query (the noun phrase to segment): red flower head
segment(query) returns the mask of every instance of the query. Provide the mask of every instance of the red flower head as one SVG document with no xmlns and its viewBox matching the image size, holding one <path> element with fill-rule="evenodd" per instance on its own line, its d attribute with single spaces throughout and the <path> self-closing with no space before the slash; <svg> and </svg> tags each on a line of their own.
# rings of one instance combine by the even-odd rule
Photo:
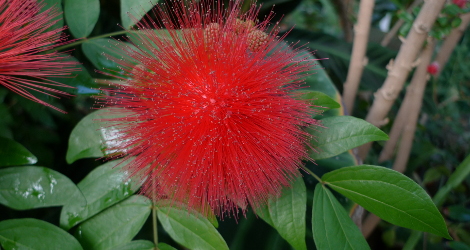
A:
<svg viewBox="0 0 470 250">
<path fill-rule="evenodd" d="M 436 62 L 431 63 L 427 68 L 427 72 L 432 75 L 436 75 L 437 73 L 438 71 L 439 73 L 440 67 L 439 63 L 435 61 Z"/>
<path fill-rule="evenodd" d="M 69 95 L 62 91 L 50 87 L 69 87 L 69 86 L 53 81 L 46 79 L 46 77 L 52 77 L 63 76 L 70 72 L 74 63 L 56 61 L 66 57 L 56 52 L 46 52 L 62 43 L 61 34 L 62 28 L 50 31 L 47 30 L 57 22 L 51 20 L 58 15 L 52 8 L 40 13 L 41 6 L 34 0 L 0 0 L 0 84 L 13 91 L 29 99 L 62 112 L 61 110 L 39 99 L 28 91 L 32 90 L 55 97 L 56 94 L 65 95 Z"/>
<path fill-rule="evenodd" d="M 114 89 L 108 89 L 110 96 L 103 96 L 105 104 L 112 107 L 110 114 L 120 114 L 122 118 L 106 118 L 120 131 L 117 145 L 110 150 L 123 153 L 125 159 L 134 158 L 126 167 L 134 175 L 147 176 L 143 189 L 146 194 L 161 199 L 169 199 L 206 213 L 210 210 L 223 216 L 225 212 L 235 212 L 237 206 L 244 208 L 248 205 L 256 208 L 267 202 L 268 198 L 279 194 L 282 187 L 287 186 L 294 177 L 299 175 L 298 169 L 303 167 L 302 159 L 308 159 L 307 146 L 311 137 L 304 128 L 316 123 L 311 117 L 313 112 L 309 103 L 301 100 L 292 91 L 300 88 L 303 76 L 314 66 L 313 62 L 301 57 L 299 52 L 280 42 L 282 38 L 277 37 L 277 27 L 268 29 L 269 19 L 258 23 L 256 18 L 259 10 L 254 4 L 247 13 L 241 13 L 240 1 L 231 1 L 227 10 L 223 10 L 222 4 L 206 1 L 201 4 L 194 1 L 188 7 L 178 6 L 169 11 L 163 6 L 157 6 L 155 12 L 160 19 L 160 23 L 141 21 L 134 44 L 137 48 L 123 47 L 132 64 L 120 61 L 126 74 L 121 85 L 115 84 Z"/>
<path fill-rule="evenodd" d="M 452 2 L 458 6 L 458 7 L 462 9 L 465 8 L 466 4 L 467 4 L 467 0 L 452 0 Z"/>
</svg>

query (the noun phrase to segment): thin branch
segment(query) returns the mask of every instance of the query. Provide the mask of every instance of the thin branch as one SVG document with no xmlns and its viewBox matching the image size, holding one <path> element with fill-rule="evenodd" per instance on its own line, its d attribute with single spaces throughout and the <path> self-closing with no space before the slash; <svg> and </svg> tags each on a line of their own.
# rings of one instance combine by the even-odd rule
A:
<svg viewBox="0 0 470 250">
<path fill-rule="evenodd" d="M 427 36 L 428 31 L 431 29 L 437 17 L 444 5 L 445 0 L 426 0 L 417 18 L 413 23 L 413 27 L 410 31 L 405 41 L 404 41 L 383 85 L 375 94 L 375 100 L 366 118 L 367 121 L 378 127 L 386 123 L 387 119 L 385 119 L 396 99 L 398 95 L 401 91 L 408 76 L 413 67 L 414 62 Z M 363 160 L 371 147 L 371 142 L 362 146 L 359 150 L 359 155 Z"/>
<path fill-rule="evenodd" d="M 105 38 L 118 35 L 123 35 L 127 33 L 131 33 L 135 31 L 129 30 L 121 30 L 123 31 L 112 32 L 114 33 L 109 33 L 97 36 L 90 38 L 85 38 L 78 40 L 74 41 L 76 42 L 71 43 L 61 46 L 51 49 L 51 51 L 59 51 L 74 47 L 91 40 L 93 40 L 101 38 Z"/>
<path fill-rule="evenodd" d="M 344 84 L 344 89 L 343 93 L 345 106 L 349 114 L 352 114 L 355 99 L 358 87 L 360 82 L 364 67 L 367 63 L 366 53 L 372 16 L 374 5 L 374 0 L 361 0 L 360 3 L 357 23 L 354 28 L 354 40 L 350 64 L 346 81 Z"/>
<path fill-rule="evenodd" d="M 393 169 L 401 173 L 405 171 L 411 150 L 418 120 L 421 108 L 426 85 L 430 76 L 427 72 L 427 67 L 431 61 L 435 45 L 433 40 L 429 38 L 427 45 L 423 50 L 420 57 L 420 63 L 415 73 L 407 90 L 405 98 L 406 102 L 404 102 L 401 108 L 402 110 L 406 110 L 406 112 L 402 112 L 404 123 L 402 135 L 398 153 L 393 166 Z M 370 234 L 380 221 L 380 219 L 373 214 L 369 214 L 363 227 L 363 233 L 367 238 Z"/>
</svg>

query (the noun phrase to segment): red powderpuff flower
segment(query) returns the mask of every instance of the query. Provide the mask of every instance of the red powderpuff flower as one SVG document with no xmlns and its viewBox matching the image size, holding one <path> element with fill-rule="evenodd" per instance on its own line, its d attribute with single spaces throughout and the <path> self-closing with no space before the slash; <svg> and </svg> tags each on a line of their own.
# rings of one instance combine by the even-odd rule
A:
<svg viewBox="0 0 470 250">
<path fill-rule="evenodd" d="M 427 71 L 428 73 L 432 75 L 436 75 L 440 68 L 440 66 L 438 62 L 434 62 L 429 65 L 428 64 Z"/>
<path fill-rule="evenodd" d="M 237 206 L 244 209 L 249 205 L 256 209 L 267 202 L 268 198 L 279 195 L 282 187 L 289 185 L 293 178 L 300 175 L 298 169 L 303 167 L 303 160 L 309 160 L 307 150 L 311 137 L 304 128 L 317 123 L 311 118 L 313 112 L 309 103 L 301 100 L 292 91 L 301 88 L 302 77 L 315 65 L 301 56 L 299 52 L 281 43 L 282 38 L 277 37 L 277 27 L 268 30 L 270 15 L 266 20 L 257 22 L 258 8 L 253 4 L 246 14 L 241 12 L 241 1 L 231 1 L 226 11 L 220 3 L 205 1 L 201 4 L 194 1 L 188 7 L 174 1 L 177 7 L 167 8 L 163 5 L 157 6 L 155 12 L 161 21 L 157 23 L 149 21 L 141 22 L 134 42 L 135 48 L 125 46 L 118 48 L 130 62 L 119 60 L 125 73 L 121 84 L 111 83 L 115 88 L 106 89 L 108 96 L 102 96 L 101 104 L 112 108 L 108 115 L 119 115 L 120 119 L 107 117 L 106 121 L 119 131 L 116 136 L 115 145 L 107 150 L 121 153 L 125 160 L 131 160 L 125 165 L 132 175 L 147 176 L 142 191 L 150 197 L 172 200 L 174 204 L 184 204 L 204 213 L 212 211 L 222 216 L 227 213 L 236 214 Z"/>
<path fill-rule="evenodd" d="M 458 7 L 463 9 L 466 5 L 467 4 L 467 0 L 452 0 L 453 3 L 458 6 Z"/>
<path fill-rule="evenodd" d="M 56 97 L 56 95 L 69 95 L 68 93 L 50 87 L 72 87 L 47 79 L 47 77 L 52 77 L 65 76 L 72 70 L 73 62 L 61 62 L 66 56 L 56 52 L 49 52 L 47 51 L 59 45 L 63 42 L 61 35 L 62 28 L 49 31 L 48 29 L 54 25 L 57 21 L 51 21 L 59 14 L 53 9 L 49 9 L 43 12 L 39 12 L 42 6 L 34 0 L 0 0 L 0 84 L 14 92 L 29 99 L 62 112 L 63 111 L 40 99 L 29 92 L 30 90 L 35 91 L 51 96 Z"/>
</svg>

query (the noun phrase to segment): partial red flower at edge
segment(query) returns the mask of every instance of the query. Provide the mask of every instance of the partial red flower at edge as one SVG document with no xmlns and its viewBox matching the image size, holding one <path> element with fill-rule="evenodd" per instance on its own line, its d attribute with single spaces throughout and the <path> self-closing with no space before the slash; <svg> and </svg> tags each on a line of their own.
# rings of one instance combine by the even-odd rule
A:
<svg viewBox="0 0 470 250">
<path fill-rule="evenodd" d="M 436 75 L 439 71 L 440 70 L 440 66 L 438 62 L 435 61 L 433 62 L 429 65 L 428 64 L 427 71 L 428 73 L 432 75 Z"/>
<path fill-rule="evenodd" d="M 467 0 L 452 0 L 452 2 L 458 6 L 458 7 L 462 9 L 465 8 L 466 4 L 467 4 Z"/>
<path fill-rule="evenodd" d="M 270 16 L 265 21 L 255 22 L 259 9 L 253 4 L 246 14 L 241 13 L 241 1 L 231 1 L 226 11 L 218 2 L 205 1 L 200 5 L 194 1 L 186 8 L 175 2 L 175 12 L 171 12 L 162 5 L 156 6 L 155 13 L 162 19 L 161 24 L 143 20 L 138 26 L 137 39 L 132 42 L 137 47 L 124 46 L 117 48 L 130 62 L 115 59 L 121 64 L 125 73 L 121 84 L 111 83 L 114 88 L 104 89 L 109 95 L 101 96 L 98 102 L 112 109 L 108 114 L 121 117 L 103 119 L 119 131 L 112 152 L 121 152 L 124 160 L 135 158 L 125 167 L 132 174 L 146 178 L 142 191 L 148 196 L 158 199 L 168 199 L 177 204 L 182 203 L 205 214 L 212 211 L 221 216 L 238 213 L 237 207 L 244 209 L 249 205 L 256 209 L 266 203 L 268 199 L 279 195 L 282 187 L 289 186 L 291 181 L 300 174 L 298 170 L 304 166 L 302 160 L 308 160 L 308 145 L 311 137 L 304 128 L 318 123 L 312 117 L 314 111 L 308 102 L 300 100 L 292 91 L 300 89 L 305 75 L 314 66 L 314 62 L 303 58 L 298 51 L 281 43 L 283 37 L 277 37 L 277 27 L 268 28 Z"/>
<path fill-rule="evenodd" d="M 42 4 L 38 4 L 36 0 L 0 0 L 0 84 L 14 92 L 26 98 L 57 110 L 61 112 L 65 112 L 35 96 L 29 91 L 36 91 L 54 97 L 58 95 L 71 95 L 66 92 L 58 90 L 53 87 L 71 87 L 46 78 L 51 77 L 63 77 L 69 74 L 73 69 L 74 62 L 67 61 L 63 61 L 67 56 L 57 52 L 47 52 L 65 42 L 61 36 L 62 28 L 51 31 L 47 30 L 57 22 L 52 20 L 59 14 L 52 8 L 40 13 Z"/>
</svg>

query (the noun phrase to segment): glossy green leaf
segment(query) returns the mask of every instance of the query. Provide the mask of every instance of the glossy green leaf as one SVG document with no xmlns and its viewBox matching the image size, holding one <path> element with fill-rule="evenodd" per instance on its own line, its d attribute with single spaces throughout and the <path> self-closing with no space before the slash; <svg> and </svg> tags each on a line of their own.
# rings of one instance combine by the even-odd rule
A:
<svg viewBox="0 0 470 250">
<path fill-rule="evenodd" d="M 72 201 L 64 206 L 61 213 L 60 222 L 61 227 L 67 230 L 82 221 L 87 219 L 114 204 L 130 196 L 136 192 L 140 186 L 139 182 L 130 180 L 127 172 L 121 169 L 125 163 L 121 163 L 121 160 L 108 162 L 96 168 L 85 177 L 78 185 L 78 186 L 87 200 L 86 207 L 82 204 Z"/>
<path fill-rule="evenodd" d="M 268 204 L 270 217 L 274 227 L 283 238 L 293 246 L 293 248 L 298 250 L 307 249 L 305 240 L 306 220 L 306 209 L 307 197 L 305 184 L 302 178 L 297 178 L 290 188 L 284 188 L 280 197 L 274 199 L 270 199 Z"/>
<path fill-rule="evenodd" d="M 201 215 L 178 208 L 174 207 L 159 207 L 157 213 L 159 221 L 165 230 L 171 237 L 174 240 L 187 248 L 194 250 L 208 250 L 212 249 L 217 250 L 229 249 L 223 238 L 209 221 Z"/>
<path fill-rule="evenodd" d="M 268 205 L 263 205 L 265 206 L 258 207 L 255 212 L 258 217 L 259 217 L 272 227 L 274 228 L 275 227 L 271 217 L 270 214 Z"/>
<path fill-rule="evenodd" d="M 67 61 L 73 61 L 77 63 L 74 67 L 77 69 L 69 76 L 63 77 L 51 77 L 48 79 L 55 81 L 65 84 L 65 85 L 75 87 L 71 89 L 69 88 L 62 88 L 60 89 L 75 95 L 89 95 L 98 94 L 99 92 L 97 83 L 95 81 L 88 72 L 86 68 L 74 57 L 70 57 L 64 60 Z"/>
<path fill-rule="evenodd" d="M 32 166 L 26 167 L 13 167 L 0 170 L 0 203 L 14 209 L 21 210 L 43 207 L 59 206 L 70 203 L 74 198 L 77 203 L 85 204 L 85 199 L 76 185 L 69 179 L 65 176 L 49 168 Z"/>
<path fill-rule="evenodd" d="M 450 218 L 453 220 L 460 222 L 470 222 L 470 209 L 467 208 L 463 205 L 453 205 L 444 209 L 444 213 Z"/>
<path fill-rule="evenodd" d="M 75 127 L 72 131 L 69 140 L 69 147 L 67 151 L 66 160 L 70 164 L 79 159 L 85 158 L 102 157 L 112 152 L 106 150 L 106 148 L 115 144 L 119 132 L 112 126 L 110 126 L 101 121 L 100 119 L 116 117 L 115 113 L 109 114 L 110 109 L 101 109 L 84 117 Z"/>
<path fill-rule="evenodd" d="M 11 139 L 3 137 L 0 137 L 0 166 L 10 166 L 21 165 L 34 164 L 37 162 L 37 158 L 29 151 L 23 146 L 17 142 Z"/>
<path fill-rule="evenodd" d="M 165 243 L 158 243 L 158 249 L 161 250 L 177 250 L 177 249 Z"/>
<path fill-rule="evenodd" d="M 286 38 L 286 41 L 301 44 L 313 51 L 318 58 L 329 58 L 319 61 L 319 62 L 326 70 L 340 82 L 344 82 L 347 76 L 349 64 L 351 57 L 352 45 L 343 39 L 329 34 L 298 29 L 293 29 Z M 367 49 L 368 62 L 364 69 L 361 81 L 361 86 L 370 89 L 377 89 L 383 82 L 387 76 L 386 66 L 392 58 L 396 57 L 397 52 L 393 50 L 374 43 L 369 43 Z M 329 85 L 322 75 L 318 85 L 322 84 Z M 314 89 L 328 94 L 331 98 L 336 98 L 328 93 L 319 89 Z M 319 70 L 316 75 L 308 76 L 314 78 L 319 74 L 323 74 Z M 310 81 L 307 78 L 307 83 Z"/>
<path fill-rule="evenodd" d="M 106 38 L 100 38 L 98 39 L 89 40 L 82 44 L 82 49 L 87 58 L 88 58 L 95 67 L 97 69 L 116 76 L 121 76 L 124 72 L 120 66 L 113 60 L 122 59 L 127 59 L 127 56 L 122 52 L 122 48 L 118 47 L 122 45 L 133 47 L 130 43 L 125 43 L 117 41 L 112 39 Z"/>
<path fill-rule="evenodd" d="M 153 242 L 146 240 L 135 240 L 112 249 L 115 250 L 154 250 L 155 248 L 155 246 Z M 159 246 L 159 250 L 163 250 L 160 247 L 160 243 Z"/>
<path fill-rule="evenodd" d="M 456 169 L 451 175 L 445 185 L 439 189 L 439 190 L 433 198 L 435 204 L 438 206 L 442 205 L 442 204 L 449 193 L 455 188 L 462 183 L 462 182 L 470 173 L 470 155 L 468 155 L 464 160 Z"/>
<path fill-rule="evenodd" d="M 321 120 L 321 125 L 325 127 L 324 129 L 321 128 L 309 129 L 309 131 L 314 137 L 311 141 L 312 146 L 316 151 L 311 150 L 310 157 L 316 160 L 328 158 L 342 153 L 348 150 L 372 141 L 388 140 L 388 136 L 375 126 L 361 119 L 350 116 L 335 116 L 333 117 L 328 117 Z"/>
<path fill-rule="evenodd" d="M 323 59 L 319 59 L 311 53 L 306 51 L 302 51 L 302 56 L 305 56 L 307 60 L 317 61 L 317 66 L 313 68 L 309 75 L 305 78 L 305 88 L 302 89 L 305 91 L 317 91 L 323 93 L 327 95 L 331 98 L 336 99 L 338 91 L 334 84 L 321 64 L 322 64 Z"/>
<path fill-rule="evenodd" d="M 122 26 L 126 29 L 130 28 L 148 12 L 155 5 L 158 0 L 120 0 L 121 6 L 121 18 Z"/>
<path fill-rule="evenodd" d="M 43 0 L 43 4 L 44 4 L 41 9 L 41 11 L 44 11 L 48 9 L 53 8 L 55 9 L 56 13 L 60 13 L 53 19 L 51 20 L 55 21 L 57 22 L 54 25 L 53 24 L 49 30 L 54 30 L 63 28 L 64 25 L 62 5 L 62 0 Z"/>
<path fill-rule="evenodd" d="M 47 222 L 40 220 L 27 218 L 25 219 L 17 219 L 5 220 L 0 222 L 0 244 L 2 249 L 29 250 L 40 250 L 64 249 L 65 245 L 67 250 L 81 250 L 82 248 L 78 241 L 71 235 L 65 231 Z"/>
<path fill-rule="evenodd" d="M 315 164 L 326 169 L 333 170 L 338 169 L 344 167 L 354 166 L 358 164 L 351 150 L 348 151 L 340 154 L 329 158 L 318 160 L 315 161 Z"/>
<path fill-rule="evenodd" d="M 118 246 L 131 241 L 133 237 L 137 234 L 145 222 L 150 213 L 152 204 L 150 200 L 143 196 L 135 195 L 109 208 L 84 222 L 78 226 L 75 236 L 85 249 L 94 250 L 109 249 L 113 249 Z"/>
<path fill-rule="evenodd" d="M 305 77 L 305 85 L 302 91 L 316 91 L 325 94 L 336 102 L 341 104 L 341 96 L 336 88 L 334 84 L 326 72 L 322 65 L 323 60 L 318 60 L 317 62 L 318 65 L 312 70 L 308 73 L 312 73 Z M 342 107 L 337 109 L 331 109 L 324 112 L 322 114 L 323 117 L 343 115 L 344 114 Z M 317 60 L 317 59 L 312 53 L 308 53 L 304 51 L 302 55 L 306 56 L 307 59 L 312 60 Z"/>
<path fill-rule="evenodd" d="M 452 250 L 470 250 L 470 246 L 462 242 L 458 241 L 451 241 L 453 242 L 448 242 L 448 246 L 451 247 Z"/>
<path fill-rule="evenodd" d="M 327 109 L 334 109 L 339 108 L 342 106 L 340 104 L 326 94 L 323 93 L 318 91 L 311 91 L 303 90 L 298 92 L 302 93 L 301 98 L 305 100 L 309 100 L 312 104 L 316 106 L 315 108 L 322 109 L 322 108 Z"/>
<path fill-rule="evenodd" d="M 323 175 L 322 179 L 327 185 L 360 205 L 372 213 L 393 224 L 408 228 L 432 233 L 450 239 L 445 222 L 443 218 L 427 193 L 415 182 L 399 172 L 379 166 L 362 165 L 357 166 L 342 168 Z"/>
<path fill-rule="evenodd" d="M 344 250 L 351 249 L 355 249 L 359 250 L 366 249 L 370 249 L 365 239 L 359 229 L 350 218 L 345 210 L 330 191 L 320 184 L 317 184 L 315 189 L 314 196 L 312 218 L 312 230 L 313 236 L 317 249 L 324 250 L 328 249 L 335 250 L 340 249 Z"/>
<path fill-rule="evenodd" d="M 84 38 L 89 36 L 94 28 L 96 23 L 98 20 L 100 12 L 100 4 L 99 0 L 64 0 L 64 9 L 65 19 L 67 23 L 69 29 L 72 34 L 75 38 Z"/>
</svg>

